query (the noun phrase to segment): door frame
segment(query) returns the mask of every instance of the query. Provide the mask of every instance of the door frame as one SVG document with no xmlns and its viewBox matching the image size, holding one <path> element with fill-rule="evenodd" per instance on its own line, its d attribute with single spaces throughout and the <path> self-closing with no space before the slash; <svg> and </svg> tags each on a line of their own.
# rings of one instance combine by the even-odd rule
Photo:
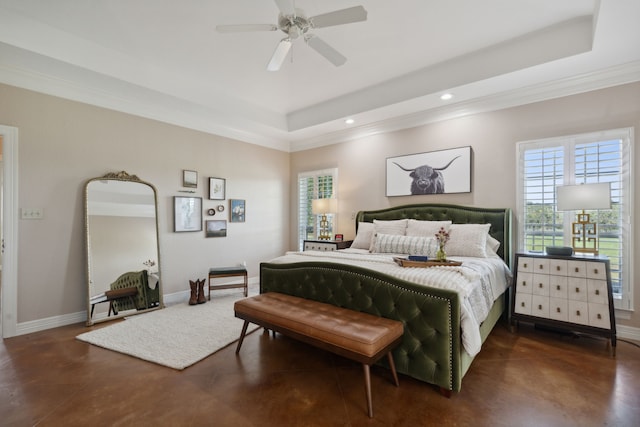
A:
<svg viewBox="0 0 640 427">
<path fill-rule="evenodd" d="M 17 332 L 17 298 L 18 282 L 17 278 L 18 254 L 18 128 L 9 126 L 0 125 L 0 133 L 3 139 L 2 153 L 3 163 L 3 213 L 2 236 L 4 245 L 3 262 L 1 276 L 2 283 L 1 288 L 1 311 L 2 337 L 7 338 L 15 336 Z"/>
</svg>

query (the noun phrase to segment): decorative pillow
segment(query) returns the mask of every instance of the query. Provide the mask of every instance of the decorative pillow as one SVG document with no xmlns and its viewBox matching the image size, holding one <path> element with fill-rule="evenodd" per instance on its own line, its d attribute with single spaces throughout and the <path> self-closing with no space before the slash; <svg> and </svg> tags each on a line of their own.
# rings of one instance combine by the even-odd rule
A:
<svg viewBox="0 0 640 427">
<path fill-rule="evenodd" d="M 447 232 L 453 221 L 426 221 L 411 219 L 408 220 L 406 235 L 409 236 L 413 236 L 434 237 L 442 226 Z"/>
<path fill-rule="evenodd" d="M 373 219 L 374 230 L 369 249 L 373 252 L 374 247 L 377 234 L 402 235 L 406 235 L 407 219 L 395 220 L 377 220 Z"/>
<path fill-rule="evenodd" d="M 372 252 L 379 253 L 407 254 L 410 255 L 425 255 L 428 257 L 435 257 L 438 247 L 435 237 L 408 236 L 383 234 L 377 233 Z"/>
<path fill-rule="evenodd" d="M 452 224 L 449 229 L 450 239 L 445 246 L 445 251 L 448 256 L 457 256 L 478 257 L 483 258 L 487 257 L 486 249 L 488 232 L 491 224 Z"/>
<path fill-rule="evenodd" d="M 491 235 L 487 234 L 487 236 L 486 247 L 487 251 L 491 251 L 496 254 L 500 246 L 500 241 L 499 241 L 491 236 Z"/>
<path fill-rule="evenodd" d="M 349 247 L 356 249 L 365 249 L 370 250 L 371 242 L 374 230 L 374 226 L 373 223 L 367 222 L 359 222 L 357 234 L 351 246 Z"/>
</svg>

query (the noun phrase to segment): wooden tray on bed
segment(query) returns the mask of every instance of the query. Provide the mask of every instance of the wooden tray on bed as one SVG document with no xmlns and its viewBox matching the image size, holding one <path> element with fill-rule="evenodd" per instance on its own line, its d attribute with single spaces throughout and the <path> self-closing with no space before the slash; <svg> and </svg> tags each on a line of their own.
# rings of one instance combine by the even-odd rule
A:
<svg viewBox="0 0 640 427">
<path fill-rule="evenodd" d="M 416 261 L 410 260 L 406 258 L 397 257 L 393 257 L 393 259 L 396 263 L 402 267 L 418 267 L 425 268 L 437 266 L 458 266 L 462 265 L 462 262 L 448 260 L 446 261 L 438 261 L 434 260 L 422 261 Z"/>
</svg>

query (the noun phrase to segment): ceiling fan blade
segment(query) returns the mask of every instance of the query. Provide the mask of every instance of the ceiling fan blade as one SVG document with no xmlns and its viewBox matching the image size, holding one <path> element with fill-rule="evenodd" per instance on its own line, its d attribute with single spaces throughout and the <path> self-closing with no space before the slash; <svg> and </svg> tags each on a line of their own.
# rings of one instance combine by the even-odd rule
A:
<svg viewBox="0 0 640 427">
<path fill-rule="evenodd" d="M 296 14 L 293 2 L 293 0 L 275 0 L 275 2 L 282 15 L 285 16 L 295 15 Z"/>
<path fill-rule="evenodd" d="M 344 64 L 347 59 L 341 54 L 336 50 L 318 37 L 313 35 L 305 38 L 305 40 L 309 46 L 317 52 L 324 57 L 335 66 L 340 66 Z"/>
<path fill-rule="evenodd" d="M 270 61 L 267 66 L 267 71 L 278 71 L 283 63 L 292 44 L 290 38 L 286 38 L 281 40 L 276 49 Z"/>
<path fill-rule="evenodd" d="M 312 22 L 312 26 L 317 28 L 331 26 L 340 25 L 355 22 L 365 21 L 367 18 L 367 12 L 363 6 L 357 6 L 348 8 L 314 16 L 308 19 Z"/>
<path fill-rule="evenodd" d="M 279 28 L 275 25 L 271 24 L 239 24 L 235 25 L 216 25 L 216 31 L 222 33 L 246 32 L 269 31 L 275 31 Z"/>
</svg>

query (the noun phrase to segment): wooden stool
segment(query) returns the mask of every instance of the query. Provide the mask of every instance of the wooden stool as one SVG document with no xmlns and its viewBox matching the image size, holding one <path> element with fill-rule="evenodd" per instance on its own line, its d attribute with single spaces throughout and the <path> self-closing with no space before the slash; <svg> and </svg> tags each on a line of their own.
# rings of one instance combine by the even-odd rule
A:
<svg viewBox="0 0 640 427">
<path fill-rule="evenodd" d="M 221 289 L 244 288 L 244 296 L 248 297 L 248 277 L 246 268 L 242 266 L 237 266 L 235 267 L 218 267 L 210 268 L 208 278 L 208 300 L 210 300 L 210 296 L 211 290 Z M 212 279 L 224 278 L 225 277 L 243 277 L 243 283 L 238 283 L 215 285 L 210 284 Z"/>
</svg>

